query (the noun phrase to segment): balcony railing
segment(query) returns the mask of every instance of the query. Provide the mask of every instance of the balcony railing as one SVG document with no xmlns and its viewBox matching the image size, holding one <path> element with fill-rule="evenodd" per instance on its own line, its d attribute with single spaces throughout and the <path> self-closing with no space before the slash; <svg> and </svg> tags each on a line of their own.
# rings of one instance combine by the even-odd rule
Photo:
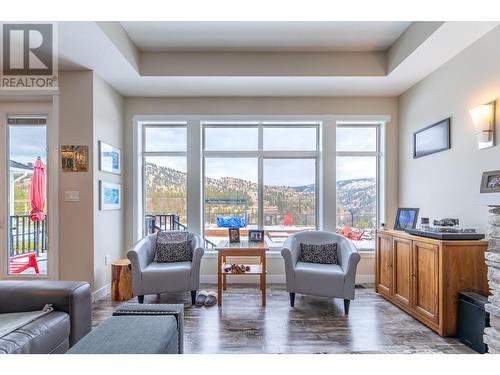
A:
<svg viewBox="0 0 500 375">
<path fill-rule="evenodd" d="M 159 230 L 169 231 L 176 230 L 187 230 L 187 226 L 181 223 L 179 219 L 179 215 L 171 214 L 156 214 L 152 215 L 146 215 L 145 220 L 145 227 L 148 235 Z"/>
<path fill-rule="evenodd" d="M 14 215 L 9 217 L 9 256 L 14 256 L 28 253 L 35 252 L 37 257 L 42 253 L 47 252 L 47 230 L 46 219 L 40 222 L 33 222 L 30 217 L 30 215 Z"/>
<path fill-rule="evenodd" d="M 157 231 L 162 230 L 166 231 L 179 230 L 187 231 L 187 226 L 180 222 L 180 218 L 179 215 L 173 214 L 155 214 L 151 215 L 145 215 L 145 223 L 146 233 L 149 234 L 155 233 Z M 209 240 L 205 239 L 205 248 L 214 248 L 215 244 Z"/>
</svg>

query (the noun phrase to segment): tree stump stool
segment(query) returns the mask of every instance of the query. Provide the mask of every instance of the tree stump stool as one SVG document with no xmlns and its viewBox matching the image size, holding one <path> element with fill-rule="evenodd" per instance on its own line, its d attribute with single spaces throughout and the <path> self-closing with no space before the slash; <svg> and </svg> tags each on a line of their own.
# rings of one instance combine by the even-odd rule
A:
<svg viewBox="0 0 500 375">
<path fill-rule="evenodd" d="M 125 301 L 130 299 L 133 297 L 132 284 L 132 274 L 130 261 L 127 259 L 123 259 L 112 262 L 112 284 L 111 291 L 112 301 Z"/>
</svg>

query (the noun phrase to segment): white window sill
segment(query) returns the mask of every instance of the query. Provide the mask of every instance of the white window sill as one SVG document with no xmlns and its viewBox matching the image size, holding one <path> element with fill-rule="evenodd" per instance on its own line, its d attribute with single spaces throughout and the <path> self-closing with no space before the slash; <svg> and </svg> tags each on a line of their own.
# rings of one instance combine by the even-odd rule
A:
<svg viewBox="0 0 500 375">
<path fill-rule="evenodd" d="M 276 258 L 282 258 L 281 251 L 281 247 L 271 247 L 268 253 L 267 254 L 267 258 L 271 259 Z M 370 249 L 358 249 L 361 258 L 374 258 L 375 254 L 374 250 Z M 212 249 L 205 249 L 204 258 L 209 258 L 209 259 L 213 258 L 217 258 L 217 251 Z"/>
</svg>

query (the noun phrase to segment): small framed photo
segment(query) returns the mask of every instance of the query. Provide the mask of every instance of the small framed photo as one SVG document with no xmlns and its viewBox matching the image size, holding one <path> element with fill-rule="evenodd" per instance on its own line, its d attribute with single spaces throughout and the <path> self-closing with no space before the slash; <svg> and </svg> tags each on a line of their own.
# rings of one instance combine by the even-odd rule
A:
<svg viewBox="0 0 500 375">
<path fill-rule="evenodd" d="M 418 217 L 419 208 L 398 208 L 394 228 L 396 230 L 415 229 Z"/>
<path fill-rule="evenodd" d="M 229 233 L 229 242 L 231 243 L 235 243 L 240 242 L 240 232 L 239 228 L 234 227 L 228 229 Z"/>
<path fill-rule="evenodd" d="M 118 148 L 108 144 L 102 141 L 99 141 L 99 170 L 105 172 L 121 175 L 121 150 Z"/>
<path fill-rule="evenodd" d="M 61 147 L 61 164 L 63 172 L 88 172 L 88 146 L 84 145 L 65 145 Z"/>
<path fill-rule="evenodd" d="M 249 234 L 248 236 L 249 242 L 263 242 L 264 240 L 264 230 L 249 230 Z"/>
<path fill-rule="evenodd" d="M 121 189 L 121 185 L 119 184 L 107 182 L 100 180 L 100 210 L 121 210 L 121 195 L 122 197 Z"/>
<path fill-rule="evenodd" d="M 500 192 L 500 170 L 496 170 L 494 171 L 487 171 L 483 172 L 482 176 L 481 183 L 480 193 L 496 193 Z"/>
</svg>

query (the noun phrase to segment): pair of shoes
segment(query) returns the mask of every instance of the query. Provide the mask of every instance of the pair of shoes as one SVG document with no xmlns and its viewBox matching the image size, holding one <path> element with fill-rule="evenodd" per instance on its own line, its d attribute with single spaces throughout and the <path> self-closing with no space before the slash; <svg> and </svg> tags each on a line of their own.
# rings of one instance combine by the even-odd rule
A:
<svg viewBox="0 0 500 375">
<path fill-rule="evenodd" d="M 216 292 L 212 291 L 206 292 L 208 291 L 203 290 L 198 293 L 198 294 L 195 301 L 195 306 L 200 307 L 204 305 L 209 307 L 215 305 L 217 302 L 217 296 Z"/>
</svg>

